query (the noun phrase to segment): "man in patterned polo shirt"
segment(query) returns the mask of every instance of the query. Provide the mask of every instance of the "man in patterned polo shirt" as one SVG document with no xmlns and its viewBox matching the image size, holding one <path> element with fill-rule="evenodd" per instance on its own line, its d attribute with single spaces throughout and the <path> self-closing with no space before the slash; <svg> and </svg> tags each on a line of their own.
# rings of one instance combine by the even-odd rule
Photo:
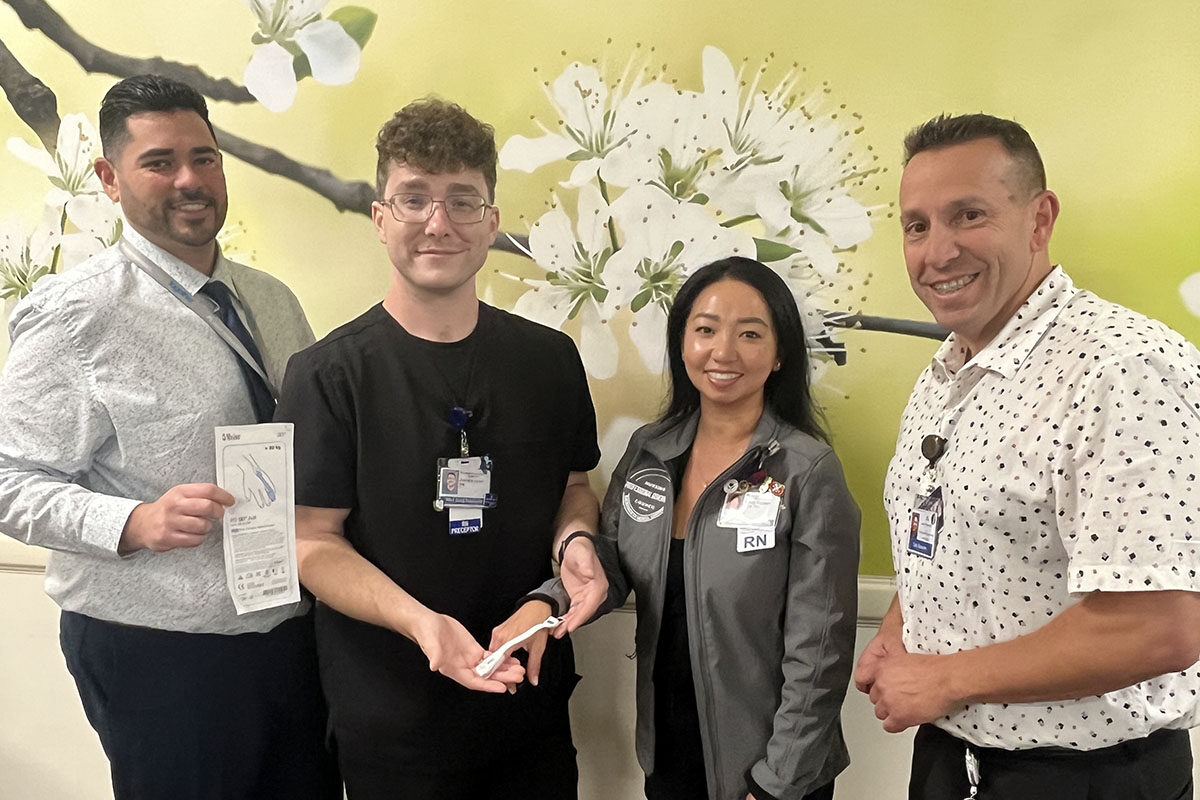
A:
<svg viewBox="0 0 1200 800">
<path fill-rule="evenodd" d="M 1195 438 L 1200 432 L 1200 353 L 1181 336 L 1153 320 L 1078 289 L 1047 252 L 1060 201 L 1047 189 L 1041 158 L 1026 131 L 1014 122 L 983 115 L 935 118 L 908 134 L 900 197 L 906 265 L 914 291 L 951 334 L 918 380 L 903 416 L 885 491 L 899 591 L 854 675 L 888 732 L 917 726 L 909 797 L 931 800 L 972 796 L 1010 798 L 1191 798 L 1192 762 L 1187 729 L 1197 724 L 1198 658 L 1200 647 L 1199 459 Z"/>
</svg>

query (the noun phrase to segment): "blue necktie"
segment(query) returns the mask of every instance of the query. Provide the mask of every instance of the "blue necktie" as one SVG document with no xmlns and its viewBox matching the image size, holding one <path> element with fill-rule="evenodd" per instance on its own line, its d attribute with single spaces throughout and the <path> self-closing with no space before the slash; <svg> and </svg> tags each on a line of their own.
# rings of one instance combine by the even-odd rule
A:
<svg viewBox="0 0 1200 800">
<path fill-rule="evenodd" d="M 240 320 L 234 307 L 232 295 L 227 286 L 219 281 L 209 281 L 199 290 L 217 304 L 217 313 L 222 321 L 243 345 L 262 370 L 266 372 L 260 352 L 249 332 Z M 273 395 L 262 377 L 235 351 L 236 358 L 249 391 L 257 422 L 268 422 L 272 420 L 276 404 Z"/>
</svg>

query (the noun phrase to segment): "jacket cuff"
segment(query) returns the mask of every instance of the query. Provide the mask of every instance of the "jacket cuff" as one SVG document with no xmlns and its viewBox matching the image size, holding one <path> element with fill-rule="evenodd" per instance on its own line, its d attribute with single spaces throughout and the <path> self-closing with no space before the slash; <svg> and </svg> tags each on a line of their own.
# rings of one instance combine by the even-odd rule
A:
<svg viewBox="0 0 1200 800">
<path fill-rule="evenodd" d="M 562 616 L 569 609 L 571 604 L 569 596 L 562 584 L 561 579 L 556 577 L 547 580 L 540 586 L 518 600 L 517 608 L 530 600 L 542 600 L 550 604 L 553 616 Z"/>
<path fill-rule="evenodd" d="M 752 773 L 753 767 L 747 769 L 744 776 L 747 784 L 749 794 L 753 796 L 756 800 L 780 800 L 779 798 L 763 789 L 759 783 L 753 778 Z"/>
</svg>

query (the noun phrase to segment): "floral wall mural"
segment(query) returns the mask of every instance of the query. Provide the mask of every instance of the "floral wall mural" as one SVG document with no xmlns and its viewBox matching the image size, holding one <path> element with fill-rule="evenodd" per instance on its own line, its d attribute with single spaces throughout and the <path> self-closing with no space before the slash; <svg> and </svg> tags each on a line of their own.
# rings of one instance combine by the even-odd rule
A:
<svg viewBox="0 0 1200 800">
<path fill-rule="evenodd" d="M 698 267 L 730 254 L 753 256 L 771 264 L 791 284 L 802 306 L 813 352 L 823 353 L 831 341 L 831 325 L 816 304 L 848 283 L 837 257 L 871 236 L 868 212 L 852 191 L 879 169 L 853 148 L 852 133 L 820 97 L 798 97 L 794 70 L 769 89 L 759 84 L 768 67 L 735 69 L 725 53 L 710 45 L 702 50 L 702 91 L 681 89 L 664 74 L 648 77 L 649 68 L 628 65 L 616 79 L 606 79 L 596 67 L 573 62 L 545 88 L 554 123 L 537 122 L 542 136 L 513 135 L 500 151 L 500 167 L 531 172 L 558 160 L 574 166 L 552 198 L 552 208 L 531 225 L 527 254 L 547 271 L 545 278 L 523 280 L 529 289 L 517 299 L 514 310 L 556 328 L 579 315 L 584 364 L 594 378 L 609 379 L 618 373 L 620 353 L 611 323 L 627 309 L 629 338 L 647 370 L 663 369 L 666 312 L 681 281 Z"/>
<path fill-rule="evenodd" d="M 1200 11 L 1183 2 L 1136 15 L 1119 4 L 1069 2 L 1063 10 L 970 9 L 937 0 L 915 10 L 868 2 L 849 12 L 837 3 L 768 1 L 731 16 L 726 3 L 613 0 L 601 12 L 545 0 L 449 8 L 374 1 L 264 0 L 98 4 L 80 0 L 0 0 L 0 132 L 7 145 L 0 153 L 0 290 L 5 312 L 43 276 L 70 268 L 120 236 L 121 220 L 89 169 L 99 147 L 94 125 L 99 98 L 117 77 L 156 70 L 190 82 L 207 95 L 229 174 L 232 213 L 221 240 L 227 252 L 281 277 L 295 288 L 320 335 L 380 298 L 388 267 L 369 225 L 374 132 L 392 110 L 430 92 L 458 102 L 497 127 L 502 238 L 480 278 L 484 299 L 570 333 L 579 344 L 597 401 L 605 457 L 598 488 L 633 427 L 655 414 L 662 389 L 664 309 L 689 271 L 718 257 L 738 252 L 765 260 L 791 284 L 804 312 L 820 395 L 864 519 L 864 573 L 890 572 L 879 492 L 904 398 L 935 345 L 936 330 L 907 287 L 893 207 L 899 171 L 899 139 L 909 127 L 941 111 L 989 111 L 1025 122 L 1041 146 L 1064 209 L 1052 252 L 1081 283 L 1200 339 L 1200 229 L 1194 212 L 1200 184 L 1200 86 L 1171 76 L 1200 74 Z"/>
</svg>

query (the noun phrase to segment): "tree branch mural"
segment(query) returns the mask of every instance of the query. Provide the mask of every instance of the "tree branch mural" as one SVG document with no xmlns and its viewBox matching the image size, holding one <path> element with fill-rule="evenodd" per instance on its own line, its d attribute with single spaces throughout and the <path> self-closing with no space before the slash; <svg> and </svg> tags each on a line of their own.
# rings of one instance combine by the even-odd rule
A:
<svg viewBox="0 0 1200 800">
<path fill-rule="evenodd" d="M 16 13 L 21 22 L 29 29 L 41 31 L 45 36 L 74 58 L 86 72 L 107 74 L 122 78 L 137 74 L 154 73 L 185 82 L 212 99 L 238 103 L 253 102 L 254 98 L 247 89 L 227 79 L 214 79 L 199 67 L 181 64 L 162 58 L 139 59 L 110 52 L 93 44 L 79 34 L 55 11 L 43 0 L 4 0 Z"/>
<path fill-rule="evenodd" d="M 0 85 L 17 115 L 25 122 L 38 137 L 49 152 L 54 152 L 60 120 L 57 110 L 57 100 L 55 94 L 41 81 L 28 73 L 7 47 L 0 40 Z"/>
<path fill-rule="evenodd" d="M 616 374 L 618 356 L 610 322 L 618 315 L 629 320 L 629 335 L 646 367 L 658 369 L 665 310 L 682 280 L 703 262 L 738 252 L 769 262 L 792 286 L 805 312 L 813 352 L 844 364 L 845 352 L 832 329 L 849 327 L 939 338 L 945 333 L 934 325 L 858 314 L 826 314 L 817 307 L 825 298 L 845 290 L 851 275 L 838 261 L 871 234 L 870 212 L 853 195 L 879 167 L 857 158 L 849 145 L 862 126 L 819 109 L 820 95 L 797 101 L 794 69 L 772 90 L 758 88 L 766 65 L 745 76 L 716 48 L 704 49 L 704 91 L 686 92 L 630 63 L 622 77 L 607 83 L 595 68 L 572 63 L 546 91 L 559 122 L 541 127 L 540 137 L 510 136 L 501 151 L 501 167 L 531 171 L 563 158 L 576 166 L 561 192 L 576 194 L 574 221 L 556 195 L 550 212 L 534 223 L 528 236 L 512 233 L 498 236 L 494 249 L 530 257 L 544 273 L 540 278 L 506 276 L 526 286 L 514 310 L 555 327 L 579 317 L 583 357 L 591 375 L 603 378 Z M 351 81 L 376 21 L 373 11 L 343 6 L 326 16 L 288 6 L 273 11 L 273 2 L 251 4 L 260 22 L 242 84 L 209 75 L 203 68 L 159 57 L 135 58 L 108 51 L 80 35 L 44 0 L 5 0 L 28 30 L 39 32 L 71 56 L 85 72 L 123 77 L 153 71 L 188 83 L 213 100 L 228 103 L 259 102 L 275 112 L 289 107 L 303 78 L 339 85 Z M 62 200 L 57 229 L 32 248 L 36 234 L 4 234 L 0 256 L 12 273 L 13 252 L 22 251 L 24 285 L 116 239 L 120 227 L 95 216 L 98 192 L 78 180 Z M 216 129 L 223 150 L 242 161 L 313 191 L 341 211 L 369 215 L 375 189 L 369 182 L 346 179 L 224 129 Z M 0 84 L 14 110 L 59 163 L 67 122 L 59 117 L 54 91 L 31 73 L 0 42 Z M 10 141 L 10 149 L 63 183 L 61 163 L 52 170 Z M 92 237 L 65 258 L 63 246 L 80 234 Z M 81 121 L 68 114 L 82 141 L 91 135 Z M 44 242 L 53 242 L 53 256 L 46 256 Z"/>
</svg>

